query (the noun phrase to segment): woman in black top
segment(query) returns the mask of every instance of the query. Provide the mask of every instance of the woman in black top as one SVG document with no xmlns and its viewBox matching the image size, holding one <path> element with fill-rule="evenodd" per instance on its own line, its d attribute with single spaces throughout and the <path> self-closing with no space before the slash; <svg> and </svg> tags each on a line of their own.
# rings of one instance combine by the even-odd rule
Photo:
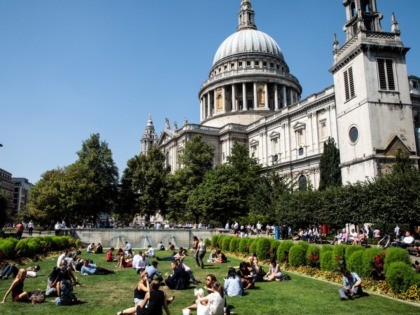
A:
<svg viewBox="0 0 420 315">
<path fill-rule="evenodd" d="M 154 280 L 151 284 L 151 288 L 149 292 L 146 293 L 145 298 L 137 307 L 137 315 L 163 315 L 162 308 L 164 308 L 167 315 L 170 315 L 170 312 L 168 308 L 166 295 L 163 291 L 159 290 L 159 282 Z M 147 304 L 147 308 L 143 307 Z"/>
</svg>

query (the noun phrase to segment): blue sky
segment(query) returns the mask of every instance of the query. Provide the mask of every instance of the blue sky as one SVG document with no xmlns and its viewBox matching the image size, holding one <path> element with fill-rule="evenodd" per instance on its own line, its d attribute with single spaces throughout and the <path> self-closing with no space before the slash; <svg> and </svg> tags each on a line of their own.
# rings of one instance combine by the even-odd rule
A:
<svg viewBox="0 0 420 315">
<path fill-rule="evenodd" d="M 0 0 L 0 143 L 4 145 L 0 150 L 0 167 L 12 173 L 13 177 L 25 177 L 35 183 L 45 171 L 71 164 L 77 159 L 76 153 L 92 133 L 98 133 L 109 145 L 121 175 L 128 159 L 140 152 L 140 142 L 149 114 L 151 114 L 158 134 L 163 130 L 165 116 L 181 125 L 185 116 L 190 122 L 199 123 L 199 109 L 198 92 L 201 85 L 207 78 L 215 52 L 224 39 L 236 31 L 240 0 L 123 0 Z M 333 63 L 332 50 L 333 33 L 337 34 L 341 46 L 344 42 L 345 34 L 342 30 L 346 18 L 342 0 L 307 1 L 253 0 L 257 28 L 274 38 L 281 47 L 292 74 L 298 78 L 303 88 L 303 98 L 332 85 L 332 77 L 328 70 Z M 407 55 L 408 74 L 420 76 L 420 62 L 419 21 L 420 0 L 377 0 L 379 11 L 383 13 L 382 27 L 389 32 L 391 25 L 391 13 L 395 11 L 405 45 L 412 48 Z"/>
</svg>

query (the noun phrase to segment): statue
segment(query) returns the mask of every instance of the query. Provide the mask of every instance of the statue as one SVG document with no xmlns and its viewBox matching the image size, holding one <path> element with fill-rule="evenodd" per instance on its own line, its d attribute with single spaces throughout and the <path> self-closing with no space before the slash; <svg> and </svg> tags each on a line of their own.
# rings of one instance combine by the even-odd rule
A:
<svg viewBox="0 0 420 315">
<path fill-rule="evenodd" d="M 186 126 L 188 123 L 188 121 L 186 117 L 184 117 L 183 126 Z"/>
<path fill-rule="evenodd" d="M 170 123 L 168 118 L 165 118 L 165 129 L 168 130 L 170 129 Z"/>
<path fill-rule="evenodd" d="M 178 126 L 176 121 L 174 121 L 174 129 L 175 131 L 178 130 Z"/>
</svg>

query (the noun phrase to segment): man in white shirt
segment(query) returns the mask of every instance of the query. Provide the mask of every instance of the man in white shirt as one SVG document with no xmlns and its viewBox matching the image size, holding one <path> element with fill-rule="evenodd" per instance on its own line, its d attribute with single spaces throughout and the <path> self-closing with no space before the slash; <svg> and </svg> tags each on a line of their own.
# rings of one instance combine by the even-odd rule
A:
<svg viewBox="0 0 420 315">
<path fill-rule="evenodd" d="M 133 267 L 136 266 L 135 267 L 137 271 L 137 275 L 138 274 L 142 272 L 145 271 L 146 267 L 149 265 L 148 260 L 145 253 L 142 253 L 140 257 L 141 258 L 137 260 L 136 265 L 135 265 L 134 264 L 134 259 L 133 262 Z"/>
<path fill-rule="evenodd" d="M 56 266 L 59 268 L 61 267 L 61 261 L 65 260 L 66 257 L 68 253 L 68 250 L 67 249 L 58 257 Z"/>
<path fill-rule="evenodd" d="M 134 255 L 132 262 L 132 268 L 137 269 L 137 265 L 139 260 L 141 259 L 142 251 L 139 251 L 138 254 Z"/>
<path fill-rule="evenodd" d="M 128 242 L 126 240 L 124 250 L 127 255 L 128 251 L 132 249 L 132 245 Z"/>
<path fill-rule="evenodd" d="M 413 244 L 414 240 L 414 239 L 409 231 L 406 231 L 405 236 L 402 241 L 397 240 L 397 241 L 392 243 L 391 246 L 398 247 L 406 248 Z"/>
<path fill-rule="evenodd" d="M 149 258 L 151 258 L 155 257 L 155 255 L 154 248 L 150 245 L 148 245 L 148 249 L 145 254 L 147 254 L 145 255 Z"/>
</svg>

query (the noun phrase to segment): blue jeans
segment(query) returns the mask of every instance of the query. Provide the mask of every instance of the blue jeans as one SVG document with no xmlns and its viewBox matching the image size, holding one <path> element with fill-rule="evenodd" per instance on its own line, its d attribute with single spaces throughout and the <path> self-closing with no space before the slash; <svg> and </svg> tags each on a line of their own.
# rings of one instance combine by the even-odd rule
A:
<svg viewBox="0 0 420 315">
<path fill-rule="evenodd" d="M 348 289 L 342 287 L 338 290 L 340 297 L 346 299 L 351 295 L 351 291 Z M 354 294 L 352 295 L 357 295 L 359 292 L 360 286 L 356 286 L 354 289 Z"/>
</svg>

